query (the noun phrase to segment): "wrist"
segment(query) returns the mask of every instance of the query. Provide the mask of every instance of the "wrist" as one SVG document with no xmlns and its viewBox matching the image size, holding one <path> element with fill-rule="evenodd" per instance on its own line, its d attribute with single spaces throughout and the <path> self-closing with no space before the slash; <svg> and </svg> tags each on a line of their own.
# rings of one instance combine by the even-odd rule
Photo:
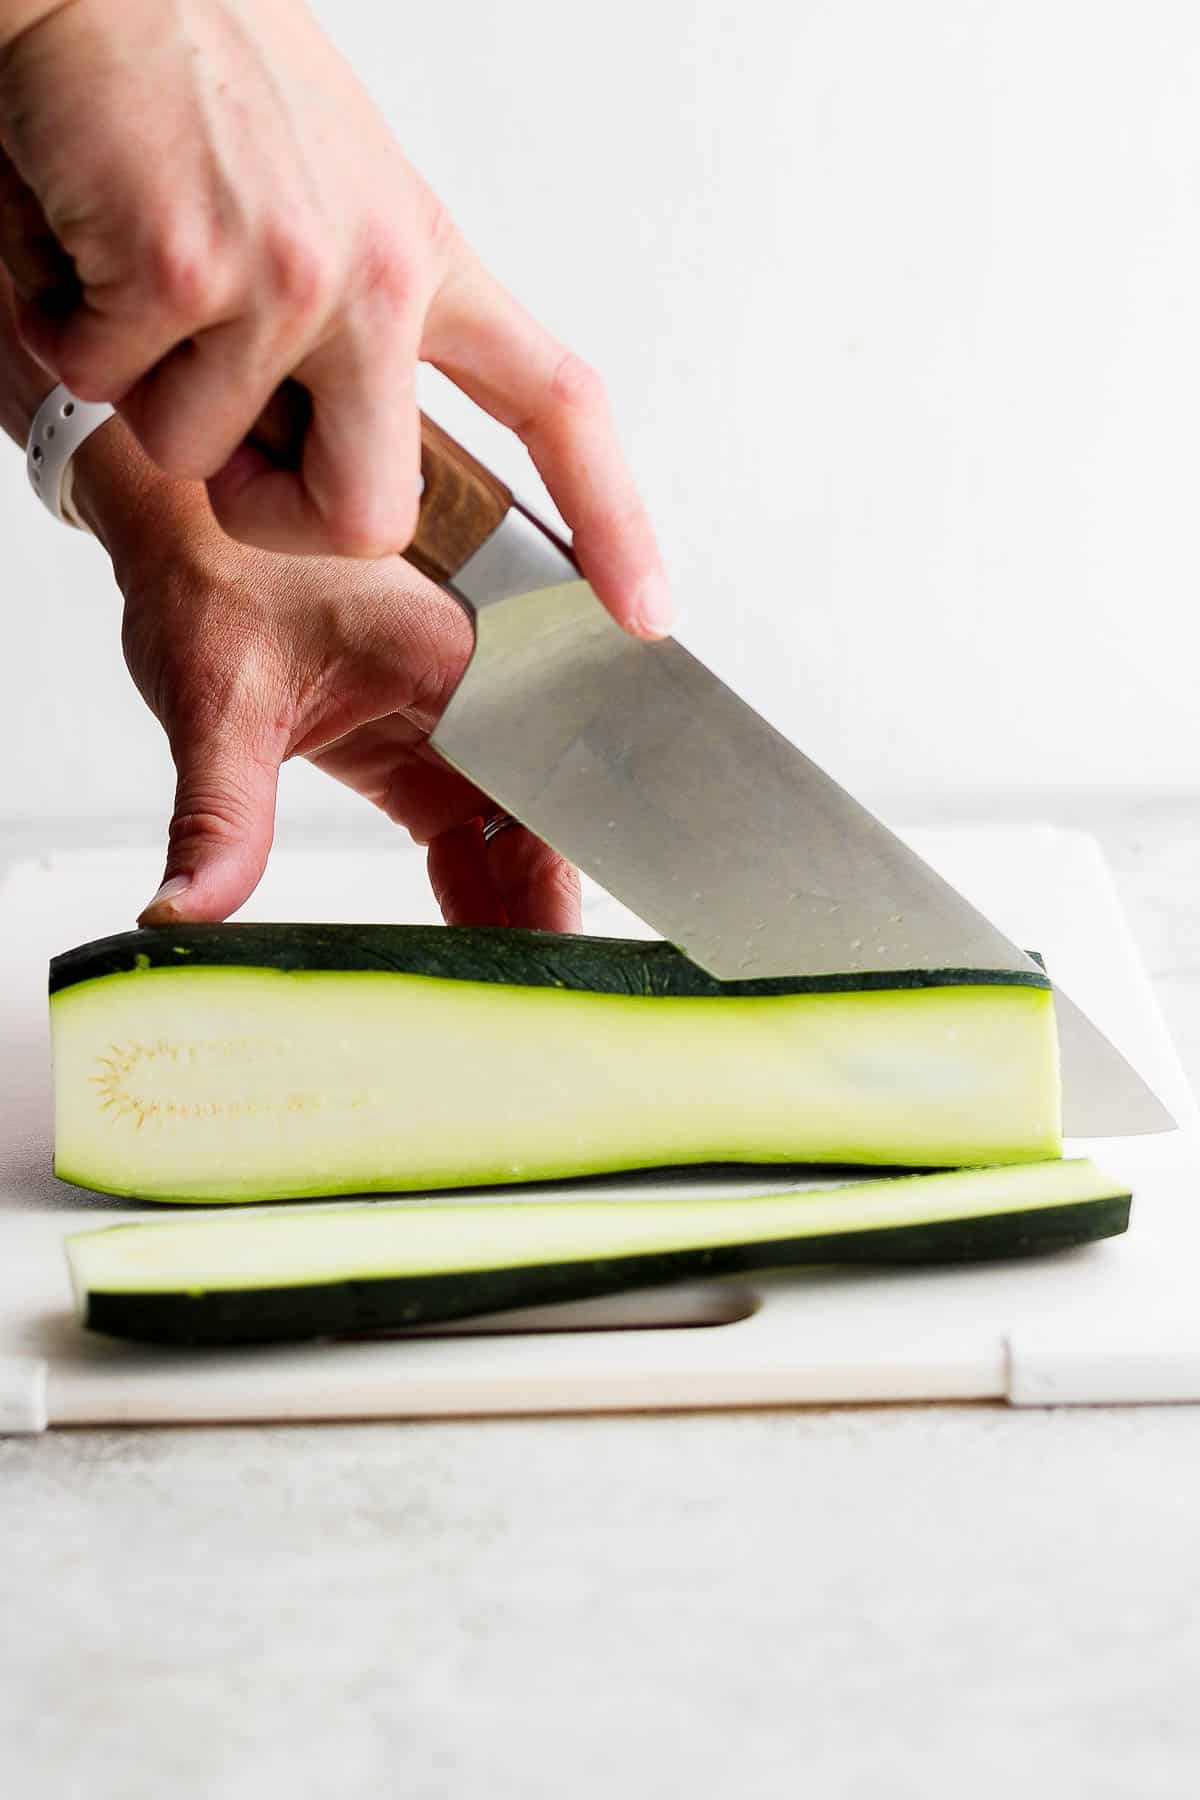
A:
<svg viewBox="0 0 1200 1800">
<path fill-rule="evenodd" d="M 120 418 L 112 418 L 85 441 L 73 458 L 72 508 L 78 519 L 108 552 L 118 584 L 124 590 L 133 577 L 144 578 L 147 570 L 173 559 L 207 525 L 213 527 L 203 484 L 171 480 L 153 466 Z"/>
<path fill-rule="evenodd" d="M 141 579 L 217 530 L 202 483 L 172 480 L 153 465 L 122 421 L 115 416 L 92 433 L 76 450 L 71 461 L 72 508 L 77 517 L 108 551 L 119 586 Z M 0 266 L 0 425 L 20 446 L 26 443 L 33 420 L 55 380 L 23 347 L 17 334 L 12 283 Z M 6 0 L 0 0 L 0 41 L 12 10 Z"/>
</svg>

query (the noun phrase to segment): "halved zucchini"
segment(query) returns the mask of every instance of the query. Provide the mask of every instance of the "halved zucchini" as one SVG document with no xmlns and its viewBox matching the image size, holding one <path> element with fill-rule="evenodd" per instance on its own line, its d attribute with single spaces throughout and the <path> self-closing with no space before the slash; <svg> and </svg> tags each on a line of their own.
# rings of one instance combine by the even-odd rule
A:
<svg viewBox="0 0 1200 1800">
<path fill-rule="evenodd" d="M 954 970 L 718 983 L 669 946 L 522 931 L 401 926 L 233 925 L 129 933 L 57 957 L 51 971 L 57 1174 L 80 1185 L 153 1200 L 235 1201 L 516 1182 L 669 1164 L 813 1162 L 936 1167 L 1038 1160 L 1060 1153 L 1060 1098 L 1053 995 L 1042 973 Z"/>
<path fill-rule="evenodd" d="M 221 1345 L 415 1325 L 604 1294 L 681 1279 L 808 1263 L 913 1263 L 986 1259 L 1055 1251 L 1125 1231 L 1131 1196 L 1085 1159 L 1038 1164 L 878 1179 L 847 1187 L 756 1198 L 693 1201 L 577 1200 L 382 1204 L 203 1216 L 112 1227 L 68 1237 L 66 1248 L 80 1320 L 94 1331 L 147 1341 Z"/>
</svg>

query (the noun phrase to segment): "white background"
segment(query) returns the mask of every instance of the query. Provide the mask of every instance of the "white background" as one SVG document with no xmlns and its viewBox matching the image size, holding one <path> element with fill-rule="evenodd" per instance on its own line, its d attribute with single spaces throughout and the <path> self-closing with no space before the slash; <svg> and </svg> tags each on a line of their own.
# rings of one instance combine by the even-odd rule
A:
<svg viewBox="0 0 1200 1800">
<path fill-rule="evenodd" d="M 1169 789 L 1195 786 L 1200 404 L 1200 9 L 1188 0 L 795 0 L 610 0 L 594 9 L 541 0 L 418 8 L 372 0 L 324 0 L 316 9 L 363 73 L 402 141 L 495 270 L 607 376 L 684 605 L 682 635 L 834 773 L 876 804 L 1007 793 Z M 98 548 L 37 516 L 15 450 L 0 460 L 4 656 L 0 713 L 0 811 L 12 817 L 158 814 L 172 786 L 165 748 L 120 665 L 117 598 Z M 529 492 L 524 456 L 431 384 L 432 409 Z M 285 814 L 361 806 L 305 768 L 284 780 Z"/>
</svg>

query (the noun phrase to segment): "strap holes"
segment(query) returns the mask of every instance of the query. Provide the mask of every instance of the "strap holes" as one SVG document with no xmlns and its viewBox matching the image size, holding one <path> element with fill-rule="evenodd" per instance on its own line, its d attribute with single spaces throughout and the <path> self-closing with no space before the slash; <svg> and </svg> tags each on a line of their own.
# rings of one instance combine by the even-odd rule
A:
<svg viewBox="0 0 1200 1800">
<path fill-rule="evenodd" d="M 34 462 L 40 464 L 43 459 L 43 453 L 40 446 L 35 445 L 32 450 L 31 455 Z"/>
<path fill-rule="evenodd" d="M 45 428 L 45 437 L 49 440 L 55 438 L 55 425 L 51 424 Z"/>
<path fill-rule="evenodd" d="M 68 401 L 61 407 L 61 413 L 64 418 L 68 418 L 72 416 L 75 410 L 75 405 L 74 401 Z"/>
</svg>

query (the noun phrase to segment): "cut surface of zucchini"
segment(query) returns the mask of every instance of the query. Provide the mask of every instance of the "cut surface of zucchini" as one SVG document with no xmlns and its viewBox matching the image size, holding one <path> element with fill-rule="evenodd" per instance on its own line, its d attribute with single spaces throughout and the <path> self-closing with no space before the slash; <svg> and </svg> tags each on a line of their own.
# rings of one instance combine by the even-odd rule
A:
<svg viewBox="0 0 1200 1800">
<path fill-rule="evenodd" d="M 952 970 L 719 984 L 669 946 L 499 929 L 233 925 L 129 933 L 64 955 L 51 966 L 56 1172 L 67 1181 L 118 1194 L 163 1201 L 227 1202 L 499 1184 L 694 1163 L 846 1163 L 917 1168 L 1033 1161 L 1060 1153 L 1060 1096 L 1053 994 L 1044 975 Z"/>
<path fill-rule="evenodd" d="M 1130 1193 L 1084 1158 L 1035 1164 L 884 1178 L 842 1187 L 748 1199 L 702 1200 L 411 1202 L 202 1215 L 112 1227 L 68 1237 L 66 1249 L 80 1320 L 96 1331 L 150 1341 L 217 1344 L 306 1337 L 445 1321 L 519 1307 L 586 1298 L 674 1280 L 812 1263 L 933 1263 L 991 1259 L 1057 1251 L 1125 1231 L 1129 1218 Z"/>
</svg>

